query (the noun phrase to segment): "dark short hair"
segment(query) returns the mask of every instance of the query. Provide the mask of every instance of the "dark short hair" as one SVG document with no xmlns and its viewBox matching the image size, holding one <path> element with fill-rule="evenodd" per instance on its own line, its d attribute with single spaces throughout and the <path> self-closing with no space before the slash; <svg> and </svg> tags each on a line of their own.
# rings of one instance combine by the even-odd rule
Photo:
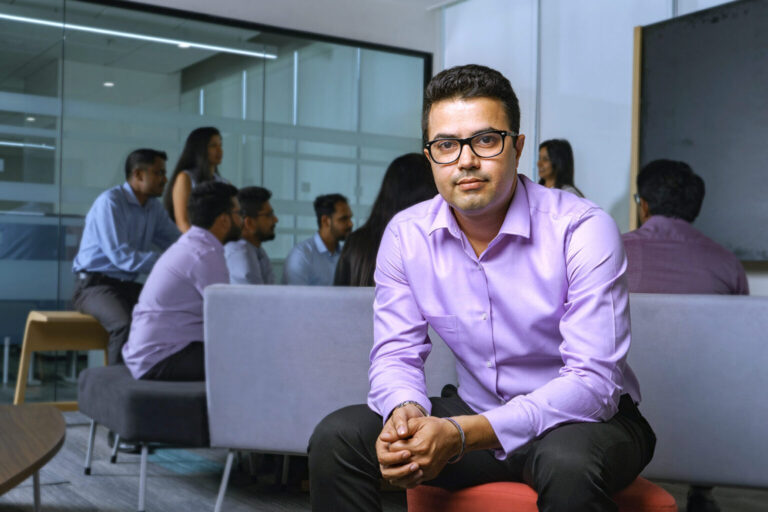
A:
<svg viewBox="0 0 768 512">
<path fill-rule="evenodd" d="M 167 160 L 167 154 L 163 151 L 145 148 L 141 148 L 131 152 L 126 159 L 125 164 L 125 177 L 126 181 L 129 180 L 132 173 L 136 168 L 145 168 L 148 166 L 153 165 L 156 159 L 160 158 L 163 160 Z"/>
<path fill-rule="evenodd" d="M 509 129 L 518 134 L 520 122 L 520 111 L 518 99 L 508 79 L 503 76 L 500 72 L 484 66 L 472 64 L 450 68 L 435 75 L 426 87 L 423 104 L 422 125 L 423 141 L 428 142 L 428 120 L 430 111 L 433 104 L 440 101 L 454 99 L 464 99 L 484 97 L 499 100 L 503 104 L 509 124 Z"/>
<path fill-rule="evenodd" d="M 347 198 L 341 194 L 335 193 L 333 194 L 321 195 L 316 198 L 313 204 L 317 219 L 318 227 L 320 227 L 322 216 L 326 215 L 331 217 L 335 211 L 336 204 L 340 202 L 348 203 Z"/>
<path fill-rule="evenodd" d="M 650 214 L 682 219 L 692 223 L 699 214 L 705 193 L 705 185 L 703 180 L 700 176 L 696 175 L 688 164 L 680 161 L 666 160 L 662 159 L 653 161 L 643 167 L 637 177 L 638 195 L 648 203 Z"/>
<path fill-rule="evenodd" d="M 238 189 L 230 184 L 222 182 L 209 181 L 198 185 L 192 190 L 188 206 L 189 210 L 189 215 L 191 224 L 205 229 L 211 228 L 219 215 L 230 212 L 232 208 L 232 199 L 238 195 Z"/>
<path fill-rule="evenodd" d="M 238 198 L 241 208 L 246 215 L 253 217 L 257 215 L 264 204 L 271 198 L 272 194 L 268 189 L 257 186 L 250 186 L 239 189 Z"/>
</svg>

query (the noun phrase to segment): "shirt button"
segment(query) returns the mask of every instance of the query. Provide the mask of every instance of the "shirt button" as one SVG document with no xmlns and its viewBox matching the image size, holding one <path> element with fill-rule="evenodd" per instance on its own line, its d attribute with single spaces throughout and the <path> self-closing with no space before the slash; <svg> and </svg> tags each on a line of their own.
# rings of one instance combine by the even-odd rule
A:
<svg viewBox="0 0 768 512">
<path fill-rule="evenodd" d="M 493 366 L 493 362 L 489 360 L 489 361 L 486 362 L 486 366 L 489 368 L 492 368 Z"/>
<path fill-rule="evenodd" d="M 482 319 L 483 320 L 487 320 L 487 314 L 485 313 L 483 313 L 481 317 Z"/>
<path fill-rule="evenodd" d="M 478 270 L 483 271 L 483 268 L 481 264 L 478 264 L 477 267 Z"/>
</svg>

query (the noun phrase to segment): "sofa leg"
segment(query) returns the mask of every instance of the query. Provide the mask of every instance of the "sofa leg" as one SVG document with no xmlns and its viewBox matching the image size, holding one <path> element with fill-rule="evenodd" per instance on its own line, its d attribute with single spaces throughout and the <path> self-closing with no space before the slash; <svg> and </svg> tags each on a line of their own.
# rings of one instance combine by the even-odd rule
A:
<svg viewBox="0 0 768 512">
<path fill-rule="evenodd" d="M 222 507 L 227 486 L 232 466 L 234 460 L 235 450 L 230 449 L 227 454 L 226 462 L 219 491 L 216 502 L 214 512 L 220 512 Z"/>
<path fill-rule="evenodd" d="M 290 456 L 288 455 L 284 455 L 283 458 L 281 482 L 282 487 L 287 487 L 288 481 L 289 472 Z"/>
<path fill-rule="evenodd" d="M 117 460 L 117 456 L 120 440 L 120 435 L 115 433 L 114 438 L 114 442 L 110 459 L 110 463 L 114 464 Z"/>
<path fill-rule="evenodd" d="M 96 429 L 97 424 L 95 420 L 91 420 L 89 436 L 86 453 L 85 463 L 85 467 L 84 471 L 85 475 L 91 475 L 91 464 L 93 448 L 95 439 Z"/>
<path fill-rule="evenodd" d="M 146 486 L 147 470 L 148 448 L 148 444 L 142 442 L 141 447 L 140 478 L 139 485 L 138 512 L 145 512 L 145 500 Z"/>
</svg>

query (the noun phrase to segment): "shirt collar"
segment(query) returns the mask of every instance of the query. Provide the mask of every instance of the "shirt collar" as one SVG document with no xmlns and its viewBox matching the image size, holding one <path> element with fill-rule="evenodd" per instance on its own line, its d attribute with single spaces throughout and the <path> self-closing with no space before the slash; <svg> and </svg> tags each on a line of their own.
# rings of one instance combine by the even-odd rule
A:
<svg viewBox="0 0 768 512">
<path fill-rule="evenodd" d="M 313 237 L 315 245 L 319 253 L 330 253 L 330 252 L 325 244 L 319 234 L 319 232 L 315 232 L 314 237 Z"/>
<path fill-rule="evenodd" d="M 527 192 L 527 177 L 518 174 L 516 188 L 511 202 L 500 230 L 499 234 L 517 235 L 526 238 L 530 238 L 530 213 Z M 454 216 L 450 206 L 441 195 L 436 198 L 437 203 L 434 218 L 429 230 L 429 235 L 439 229 L 447 229 L 455 238 L 460 238 L 461 230 Z"/>
<path fill-rule="evenodd" d="M 141 207 L 142 206 L 137 199 L 133 190 L 127 181 L 123 183 L 122 188 L 124 192 L 129 203 L 136 205 Z"/>
</svg>

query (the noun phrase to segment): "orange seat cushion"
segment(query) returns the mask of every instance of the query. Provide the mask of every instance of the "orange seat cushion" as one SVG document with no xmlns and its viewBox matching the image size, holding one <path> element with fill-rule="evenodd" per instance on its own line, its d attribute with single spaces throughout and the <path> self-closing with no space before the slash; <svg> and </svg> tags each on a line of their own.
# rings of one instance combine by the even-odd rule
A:
<svg viewBox="0 0 768 512">
<path fill-rule="evenodd" d="M 407 494 L 408 512 L 472 512 L 480 510 L 484 512 L 539 512 L 536 505 L 537 493 L 526 484 L 513 482 L 495 482 L 453 491 L 449 491 L 436 487 L 423 485 L 409 490 Z M 678 509 L 674 498 L 662 488 L 639 476 L 631 485 L 613 496 L 621 512 L 677 512 Z"/>
</svg>

